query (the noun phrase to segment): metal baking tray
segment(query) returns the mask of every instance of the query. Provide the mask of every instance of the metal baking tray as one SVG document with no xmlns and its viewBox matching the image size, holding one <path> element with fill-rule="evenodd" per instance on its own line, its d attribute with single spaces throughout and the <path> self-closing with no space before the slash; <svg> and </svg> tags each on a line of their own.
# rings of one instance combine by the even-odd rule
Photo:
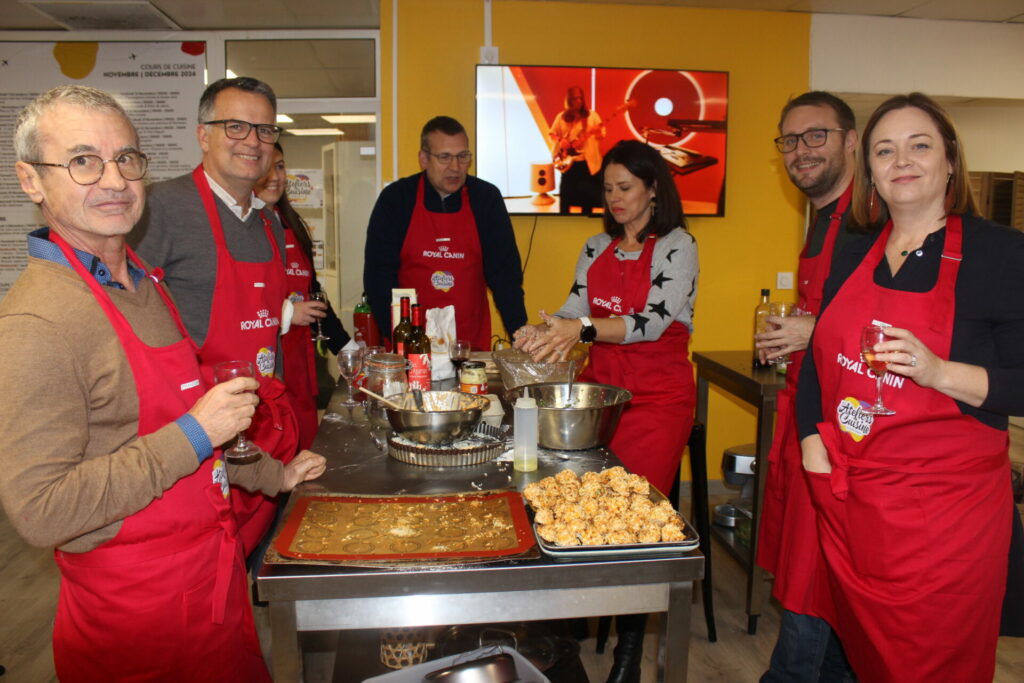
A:
<svg viewBox="0 0 1024 683">
<path fill-rule="evenodd" d="M 537 532 L 537 524 L 533 523 L 534 534 L 538 545 L 544 553 L 552 557 L 563 559 L 571 559 L 602 558 L 660 556 L 668 554 L 682 554 L 699 547 L 699 537 L 695 529 L 683 516 L 678 515 L 683 522 L 684 539 L 682 541 L 670 542 L 605 545 L 558 546 L 543 539 Z M 652 486 L 649 497 L 654 504 L 667 498 Z"/>
</svg>

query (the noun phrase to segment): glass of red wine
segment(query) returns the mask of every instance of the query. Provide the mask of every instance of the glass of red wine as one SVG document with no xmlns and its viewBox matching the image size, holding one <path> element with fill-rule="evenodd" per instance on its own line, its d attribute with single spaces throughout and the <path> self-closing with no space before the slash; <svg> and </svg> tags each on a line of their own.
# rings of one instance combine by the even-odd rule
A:
<svg viewBox="0 0 1024 683">
<path fill-rule="evenodd" d="M 224 451 L 225 460 L 234 464 L 249 464 L 258 461 L 262 455 L 262 450 L 255 444 L 247 439 L 244 429 L 238 433 L 236 444 Z M 222 383 L 238 377 L 244 377 L 257 378 L 254 364 L 248 361 L 234 360 L 219 363 L 214 366 L 214 379 L 217 384 Z"/>
<path fill-rule="evenodd" d="M 867 407 L 861 405 L 860 410 L 865 413 L 873 415 L 892 415 L 896 412 L 883 404 L 882 393 L 883 380 L 887 372 L 886 363 L 876 359 L 875 345 L 893 339 L 885 334 L 885 328 L 878 325 L 867 325 L 861 330 L 860 345 L 862 358 L 874 374 L 876 382 L 876 396 L 872 405 Z"/>
<path fill-rule="evenodd" d="M 469 360 L 471 352 L 471 345 L 469 341 L 460 339 L 453 342 L 451 348 L 450 357 L 455 367 L 457 374 L 460 370 L 463 363 Z"/>
</svg>

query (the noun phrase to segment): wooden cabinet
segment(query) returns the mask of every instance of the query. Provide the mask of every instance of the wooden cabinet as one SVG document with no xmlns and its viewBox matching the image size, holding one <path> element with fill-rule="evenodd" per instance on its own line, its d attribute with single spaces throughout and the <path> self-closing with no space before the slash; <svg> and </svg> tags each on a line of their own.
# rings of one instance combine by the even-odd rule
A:
<svg viewBox="0 0 1024 683">
<path fill-rule="evenodd" d="M 1024 172 L 969 172 L 971 188 L 980 211 L 983 216 L 998 223 L 1012 226 L 1020 230 L 1024 230 Z"/>
</svg>

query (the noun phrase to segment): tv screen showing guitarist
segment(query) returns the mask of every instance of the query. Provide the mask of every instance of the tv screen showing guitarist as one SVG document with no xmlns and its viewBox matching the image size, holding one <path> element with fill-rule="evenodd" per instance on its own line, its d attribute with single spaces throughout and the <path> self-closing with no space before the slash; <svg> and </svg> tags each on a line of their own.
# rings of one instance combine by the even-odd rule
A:
<svg viewBox="0 0 1024 683">
<path fill-rule="evenodd" d="M 597 112 L 587 108 L 583 90 L 576 85 L 567 89 L 564 109 L 556 115 L 549 129 L 552 145 L 551 150 L 555 167 L 561 174 L 559 211 L 564 214 L 573 213 L 592 214 L 594 209 L 602 206 L 600 170 L 603 156 L 600 150 L 600 141 L 606 137 L 605 123 L 633 105 L 632 101 L 621 104 L 604 122 Z"/>
<path fill-rule="evenodd" d="M 574 85 L 567 90 L 564 109 L 556 115 L 550 127 L 549 134 L 552 140 L 552 153 L 555 166 L 561 173 L 559 213 L 581 212 L 588 215 L 601 204 L 601 185 L 599 176 L 602 159 L 599 144 L 606 134 L 605 127 L 599 114 L 587 108 L 582 88 Z"/>
</svg>

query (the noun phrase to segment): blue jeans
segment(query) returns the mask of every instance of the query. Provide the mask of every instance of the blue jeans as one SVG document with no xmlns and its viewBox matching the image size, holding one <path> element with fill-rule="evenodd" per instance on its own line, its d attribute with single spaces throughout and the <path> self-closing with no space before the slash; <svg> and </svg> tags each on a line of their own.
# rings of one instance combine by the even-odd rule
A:
<svg viewBox="0 0 1024 683">
<path fill-rule="evenodd" d="M 772 654 L 769 670 L 761 677 L 760 683 L 852 683 L 856 680 L 843 652 L 840 642 L 827 622 L 819 618 L 783 610 L 778 639 Z"/>
</svg>

